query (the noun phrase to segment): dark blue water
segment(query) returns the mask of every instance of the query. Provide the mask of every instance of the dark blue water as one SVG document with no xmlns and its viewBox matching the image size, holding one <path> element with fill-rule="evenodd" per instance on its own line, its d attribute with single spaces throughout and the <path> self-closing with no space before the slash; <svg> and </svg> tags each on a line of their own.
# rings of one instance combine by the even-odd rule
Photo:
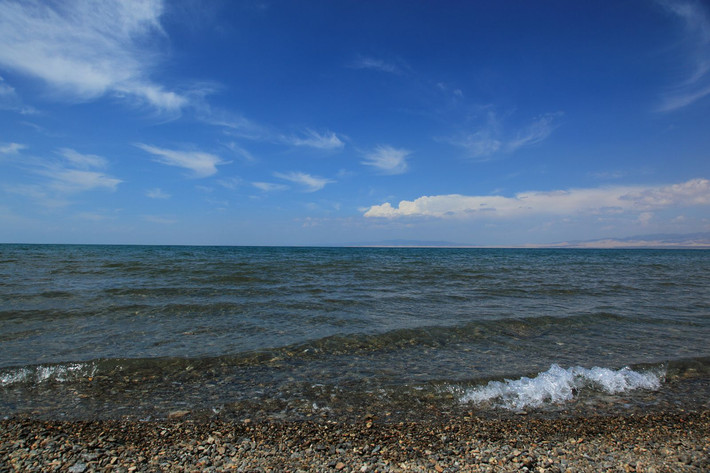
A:
<svg viewBox="0 0 710 473">
<path fill-rule="evenodd" d="M 538 373 L 549 374 L 561 386 L 590 386 L 591 391 L 613 392 L 578 369 L 607 369 L 599 376 L 629 384 L 622 390 L 658 390 L 619 371 L 626 366 L 649 366 L 632 372 L 653 375 L 662 386 L 668 376 L 668 367 L 690 362 L 704 364 L 710 350 L 710 250 L 595 250 L 286 248 L 118 246 L 0 245 L 0 391 L 0 415 L 27 412 L 73 416 L 160 415 L 179 408 L 221 410 L 240 403 L 249 407 L 279 404 L 278 409 L 324 409 L 358 398 L 360 403 L 391 402 L 417 394 L 471 400 L 470 391 L 495 379 L 529 377 L 539 383 Z M 491 403 L 505 406 L 510 393 L 532 388 L 506 384 Z M 563 402 L 551 395 L 543 397 L 545 402 Z M 563 371 L 549 371 L 557 364 Z"/>
</svg>

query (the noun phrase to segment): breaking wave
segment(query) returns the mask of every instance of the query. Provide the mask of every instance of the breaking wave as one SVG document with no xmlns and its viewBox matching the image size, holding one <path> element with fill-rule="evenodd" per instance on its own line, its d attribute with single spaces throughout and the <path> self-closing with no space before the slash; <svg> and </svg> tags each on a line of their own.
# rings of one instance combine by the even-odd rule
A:
<svg viewBox="0 0 710 473">
<path fill-rule="evenodd" d="M 21 383 L 68 382 L 91 377 L 95 374 L 97 367 L 95 363 L 71 363 L 69 364 L 46 365 L 0 370 L 0 387 L 5 387 Z"/>
<path fill-rule="evenodd" d="M 523 377 L 516 380 L 492 381 L 484 386 L 466 389 L 459 399 L 463 403 L 472 403 L 477 404 L 490 403 L 511 410 L 519 410 L 530 407 L 539 407 L 547 403 L 557 404 L 572 400 L 578 392 L 584 389 L 598 390 L 611 394 L 639 389 L 658 390 L 665 378 L 665 370 L 655 372 L 651 371 L 637 372 L 627 367 L 617 370 L 599 367 L 589 369 L 577 366 L 565 369 L 554 363 L 548 371 L 540 373 L 533 378 Z"/>
</svg>

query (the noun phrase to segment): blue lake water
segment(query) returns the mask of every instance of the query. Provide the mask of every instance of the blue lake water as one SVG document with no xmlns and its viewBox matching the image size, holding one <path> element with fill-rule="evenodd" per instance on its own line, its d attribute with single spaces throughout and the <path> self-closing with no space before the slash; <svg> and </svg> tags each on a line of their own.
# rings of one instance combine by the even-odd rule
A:
<svg viewBox="0 0 710 473">
<path fill-rule="evenodd" d="M 176 410 L 227 411 L 237 406 L 245 412 L 266 406 L 288 418 L 295 412 L 366 408 L 368 404 L 381 403 L 395 409 L 415 399 L 519 409 L 562 404 L 582 389 L 611 396 L 636 390 L 654 392 L 691 364 L 702 379 L 710 352 L 710 250 L 594 250 L 203 247 L 45 245 L 0 245 L 0 415 L 27 414 L 74 417 L 163 416 Z M 530 402 L 519 396 L 526 390 L 538 393 Z"/>
</svg>

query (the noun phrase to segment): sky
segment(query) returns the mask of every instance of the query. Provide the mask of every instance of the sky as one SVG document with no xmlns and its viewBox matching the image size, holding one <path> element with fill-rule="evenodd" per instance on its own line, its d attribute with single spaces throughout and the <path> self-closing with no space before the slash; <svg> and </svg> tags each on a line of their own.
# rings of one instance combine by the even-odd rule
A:
<svg viewBox="0 0 710 473">
<path fill-rule="evenodd" d="M 443 241 L 474 245 L 512 246 L 663 233 L 710 232 L 710 3 L 690 0 L 548 1 L 294 1 L 229 0 L 0 1 L 0 243 L 190 244 L 203 245 L 342 245 L 396 240 Z"/>
</svg>

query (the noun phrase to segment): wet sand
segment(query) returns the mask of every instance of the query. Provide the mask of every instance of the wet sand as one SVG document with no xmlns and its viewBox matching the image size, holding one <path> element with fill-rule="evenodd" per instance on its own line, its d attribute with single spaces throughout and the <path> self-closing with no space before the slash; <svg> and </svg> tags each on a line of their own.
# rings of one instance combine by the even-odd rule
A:
<svg viewBox="0 0 710 473">
<path fill-rule="evenodd" d="M 315 421 L 234 421 L 180 417 L 158 421 L 44 421 L 28 417 L 13 418 L 0 421 L 0 471 L 63 471 L 77 473 L 96 471 L 132 472 L 137 471 L 316 471 L 373 472 L 378 471 L 495 472 L 522 471 L 551 472 L 710 472 L 710 410 L 687 412 L 679 409 L 675 412 L 563 418 L 546 418 L 524 415 L 493 419 L 467 416 L 420 422 L 384 422 L 375 415 L 367 415 L 353 422 L 331 420 Z"/>
</svg>

